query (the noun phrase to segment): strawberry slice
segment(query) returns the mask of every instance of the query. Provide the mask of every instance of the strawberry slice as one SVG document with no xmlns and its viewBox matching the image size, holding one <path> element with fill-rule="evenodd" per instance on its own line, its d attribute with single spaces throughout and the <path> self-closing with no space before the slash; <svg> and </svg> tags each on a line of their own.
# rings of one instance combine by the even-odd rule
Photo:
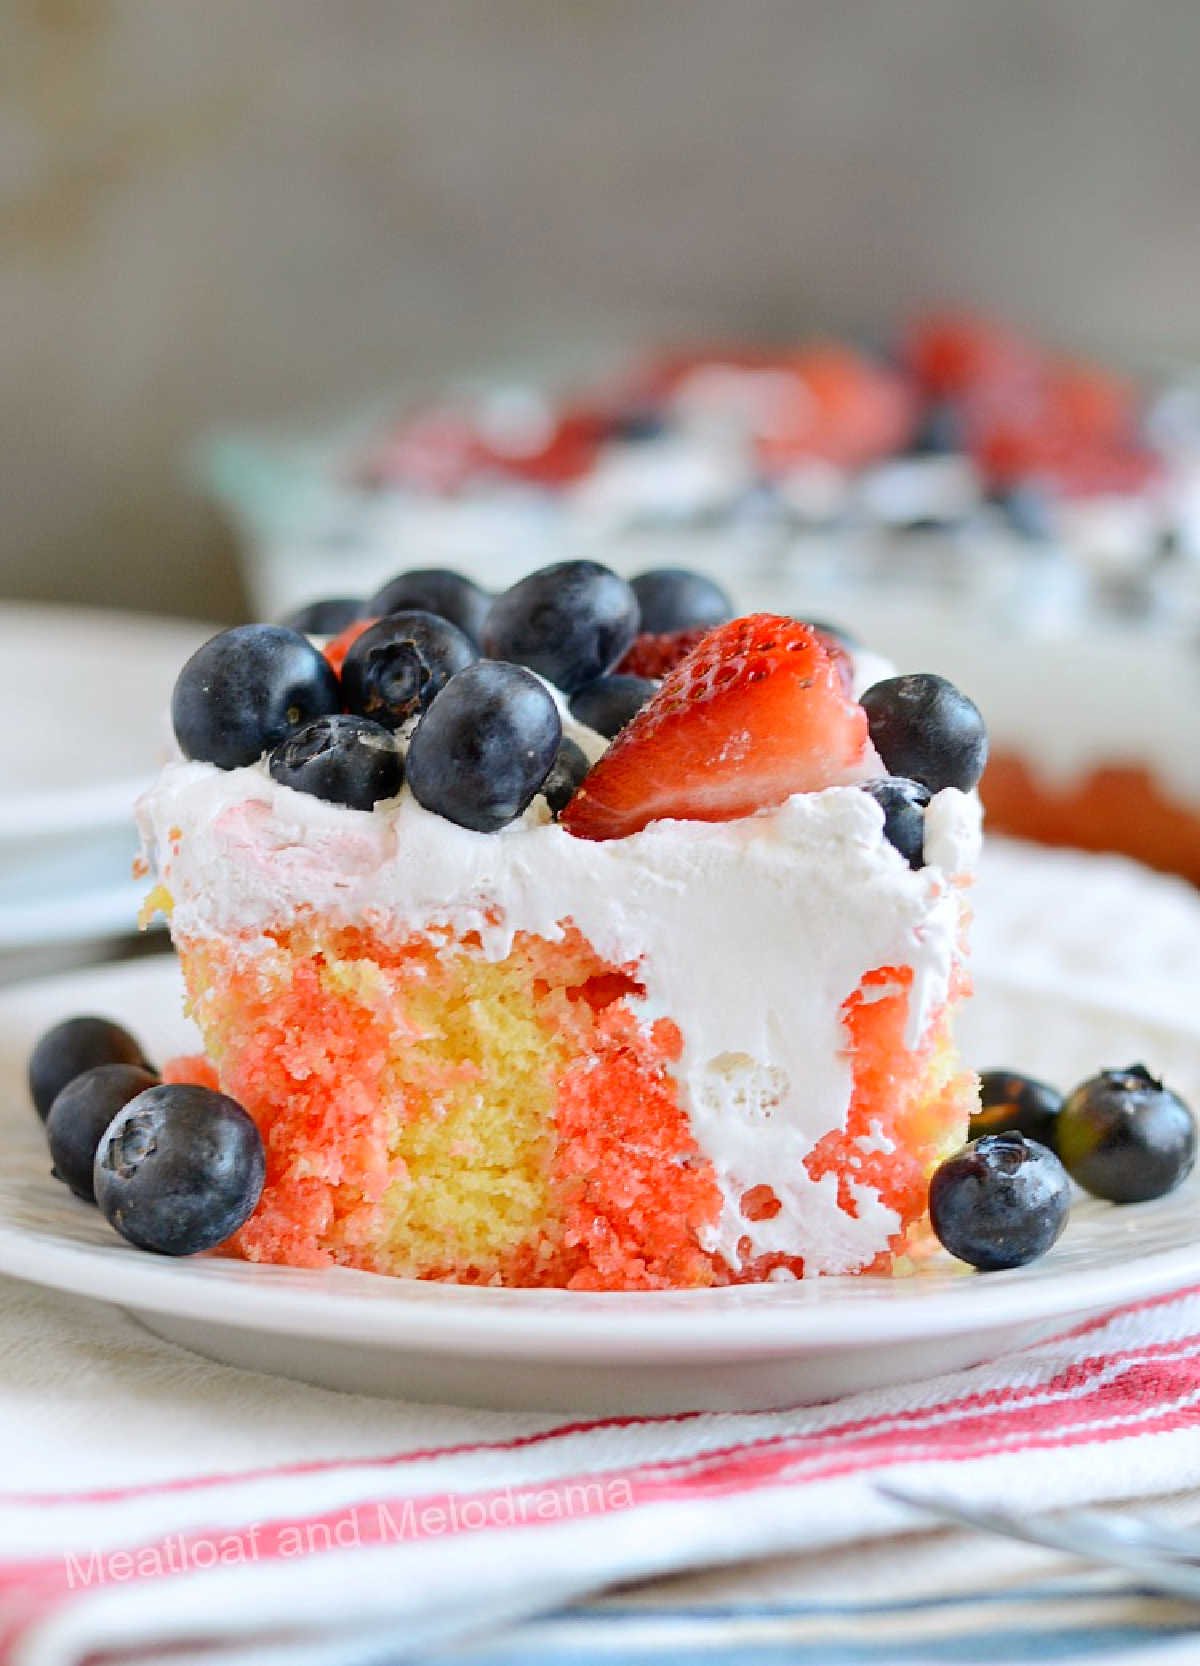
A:
<svg viewBox="0 0 1200 1666">
<path fill-rule="evenodd" d="M 869 739 L 865 712 L 845 692 L 838 663 L 812 627 L 784 617 L 758 613 L 715 628 L 668 674 L 659 691 L 620 734 L 587 777 L 561 816 L 562 825 L 579 838 L 603 840 L 627 836 L 662 818 L 710 821 L 732 820 L 781 803 L 793 794 L 852 783 L 884 772 Z"/>
<path fill-rule="evenodd" d="M 639 635 L 615 669 L 619 673 L 660 680 L 676 667 L 714 627 L 704 625 L 666 633 L 643 633 Z M 853 659 L 843 642 L 830 632 L 814 624 L 812 628 L 836 664 L 846 694 L 853 693 L 854 671 Z"/>
<path fill-rule="evenodd" d="M 941 399 L 971 395 L 983 389 L 1016 388 L 1037 383 L 1042 373 L 1042 356 L 1035 347 L 1004 326 L 969 313 L 946 310 L 917 320 L 908 331 L 903 353 L 912 372 L 931 396 Z"/>
<path fill-rule="evenodd" d="M 635 640 L 616 668 L 617 672 L 658 680 L 664 677 L 708 634 L 711 627 L 705 626 L 664 633 L 642 633 Z"/>
<path fill-rule="evenodd" d="M 372 617 L 353 621 L 340 633 L 329 641 L 323 650 L 325 658 L 335 672 L 340 676 L 346 656 L 356 640 L 368 629 L 378 621 Z"/>
</svg>

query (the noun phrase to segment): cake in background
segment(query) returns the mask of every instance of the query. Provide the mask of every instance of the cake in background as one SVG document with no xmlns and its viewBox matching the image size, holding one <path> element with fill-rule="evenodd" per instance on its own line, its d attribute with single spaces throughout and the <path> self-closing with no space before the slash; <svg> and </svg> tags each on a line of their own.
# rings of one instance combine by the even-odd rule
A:
<svg viewBox="0 0 1200 1666">
<path fill-rule="evenodd" d="M 207 448 L 205 474 L 241 530 L 251 593 L 260 612 L 277 618 L 308 599 L 337 593 L 361 605 L 401 567 L 460 566 L 494 591 L 534 564 L 570 556 L 597 557 L 626 575 L 670 564 L 710 573 L 744 606 L 830 618 L 862 634 L 904 670 L 943 663 L 987 703 L 994 757 L 981 791 L 993 827 L 1046 840 L 1120 851 L 1200 882 L 1200 738 L 1188 730 L 1194 703 L 1177 695 L 1200 681 L 1200 391 L 1185 378 L 1154 387 L 1044 349 L 1007 328 L 959 313 L 918 320 L 887 354 L 841 344 L 717 347 L 657 354 L 567 390 L 502 381 L 452 388 L 302 442 L 225 439 Z"/>
</svg>

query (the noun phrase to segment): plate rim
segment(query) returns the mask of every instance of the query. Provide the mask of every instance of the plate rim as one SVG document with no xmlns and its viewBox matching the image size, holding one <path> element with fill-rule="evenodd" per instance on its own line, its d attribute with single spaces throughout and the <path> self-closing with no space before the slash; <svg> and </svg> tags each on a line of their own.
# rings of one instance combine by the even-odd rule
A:
<svg viewBox="0 0 1200 1666">
<path fill-rule="evenodd" d="M 127 821 L 132 828 L 134 802 L 152 784 L 157 772 L 156 762 L 148 761 L 144 769 L 83 787 L 50 788 L 21 793 L 0 803 L 0 842 L 13 842 L 74 831 L 83 837 Z M 0 602 L 0 629 L 6 621 L 16 621 L 21 629 L 35 635 L 53 631 L 79 631 L 95 638 L 97 629 L 111 634 L 115 642 L 120 635 L 135 636 L 140 644 L 160 636 L 164 650 L 185 655 L 223 626 L 210 621 L 123 609 L 24 601 Z"/>
<path fill-rule="evenodd" d="M 880 1281 L 880 1288 L 895 1292 L 885 1300 L 821 1301 L 822 1282 L 695 1291 L 593 1292 L 486 1288 L 392 1278 L 343 1268 L 307 1271 L 205 1257 L 184 1263 L 145 1254 L 115 1238 L 104 1246 L 80 1244 L 0 1218 L 0 1273 L 128 1309 L 299 1338 L 464 1357 L 624 1361 L 650 1365 L 770 1359 L 987 1333 L 1074 1319 L 1180 1288 L 1200 1276 L 1200 1212 L 1195 1239 L 1091 1269 L 1065 1268 L 1061 1277 L 1024 1280 L 1021 1270 L 977 1276 L 964 1267 L 960 1285 L 975 1296 L 966 1303 L 955 1286 L 924 1290 L 919 1281 Z M 74 989 L 85 988 L 84 1005 L 103 1006 L 109 989 L 117 1005 L 137 996 L 139 987 L 180 977 L 173 953 L 60 974 L 0 989 L 0 1018 L 27 1000 L 61 996 L 68 1012 Z M 64 1206 L 88 1208 L 63 1195 Z"/>
</svg>

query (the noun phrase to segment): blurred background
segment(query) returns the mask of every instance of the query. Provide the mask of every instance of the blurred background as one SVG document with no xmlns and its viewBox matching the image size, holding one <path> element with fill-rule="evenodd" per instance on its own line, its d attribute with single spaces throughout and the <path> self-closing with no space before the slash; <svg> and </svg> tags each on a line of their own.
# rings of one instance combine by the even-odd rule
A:
<svg viewBox="0 0 1200 1666">
<path fill-rule="evenodd" d="M 912 306 L 948 298 L 999 311 L 1067 346 L 1148 364 L 1200 351 L 1194 275 L 1200 268 L 1200 148 L 1195 110 L 1200 8 L 1186 0 L 782 0 L 340 0 L 203 0 L 0 0 L 0 318 L 4 514 L 0 527 L 0 594 L 222 618 L 244 607 L 227 533 L 185 477 L 186 447 L 215 425 L 331 410 L 404 379 L 511 361 L 564 342 L 613 343 L 687 332 L 782 333 L 844 329 L 878 337 Z"/>
</svg>

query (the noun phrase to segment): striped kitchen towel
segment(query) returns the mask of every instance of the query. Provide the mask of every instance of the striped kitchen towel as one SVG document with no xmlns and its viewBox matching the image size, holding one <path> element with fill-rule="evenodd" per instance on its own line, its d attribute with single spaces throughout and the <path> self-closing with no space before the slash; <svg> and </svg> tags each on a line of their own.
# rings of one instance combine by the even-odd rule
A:
<svg viewBox="0 0 1200 1666">
<path fill-rule="evenodd" d="M 586 1419 L 420 1407 L 338 1394 L 210 1364 L 154 1339 L 121 1314 L 0 1280 L 0 1659 L 21 1666 L 56 1666 L 95 1654 L 193 1660 L 363 1663 L 422 1656 L 630 1580 L 788 1553 L 814 1555 L 914 1531 L 913 1518 L 875 1493 L 883 1474 L 1028 1509 L 1178 1493 L 1200 1486 L 1200 1287 L 1120 1311 L 1001 1361 L 916 1385 L 787 1412 Z M 905 1546 L 897 1540 L 893 1561 L 902 1597 Z"/>
</svg>

